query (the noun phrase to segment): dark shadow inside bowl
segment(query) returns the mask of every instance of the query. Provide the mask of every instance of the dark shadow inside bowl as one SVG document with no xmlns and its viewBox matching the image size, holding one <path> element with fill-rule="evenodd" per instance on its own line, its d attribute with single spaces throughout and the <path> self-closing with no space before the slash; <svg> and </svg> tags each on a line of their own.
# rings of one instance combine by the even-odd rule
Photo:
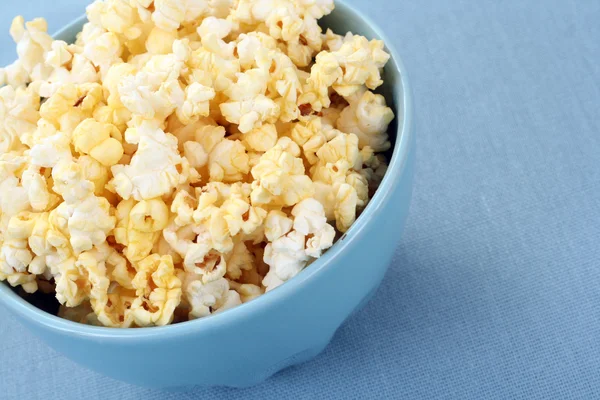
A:
<svg viewBox="0 0 600 400">
<path fill-rule="evenodd" d="M 57 315 L 59 310 L 60 304 L 58 301 L 54 292 L 50 293 L 44 293 L 39 290 L 32 294 L 26 292 L 20 287 L 14 288 L 3 282 L 5 284 L 17 295 L 22 298 L 30 304 L 48 313 L 53 315 Z"/>
</svg>

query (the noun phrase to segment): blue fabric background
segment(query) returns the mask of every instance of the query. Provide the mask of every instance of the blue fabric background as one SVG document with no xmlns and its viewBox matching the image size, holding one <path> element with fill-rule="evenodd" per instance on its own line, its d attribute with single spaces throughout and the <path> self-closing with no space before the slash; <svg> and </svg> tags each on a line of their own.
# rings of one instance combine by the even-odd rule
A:
<svg viewBox="0 0 600 400">
<path fill-rule="evenodd" d="M 353 1 L 383 26 L 398 48 L 412 77 L 417 113 L 418 137 L 418 163 L 414 201 L 407 229 L 385 281 L 373 302 L 341 328 L 330 348 L 315 361 L 284 371 L 260 386 L 249 390 L 203 389 L 183 395 L 145 390 L 110 380 L 82 368 L 55 353 L 21 327 L 4 309 L 0 309 L 0 398 L 7 399 L 120 399 L 233 398 L 256 399 L 304 398 L 515 399 L 600 399 L 600 0 L 489 0 Z M 2 0 L 0 24 L 7 31 L 13 14 L 48 17 L 52 31 L 83 12 L 85 0 Z M 7 34 L 1 35 L 2 62 L 12 60 L 14 52 Z"/>
</svg>

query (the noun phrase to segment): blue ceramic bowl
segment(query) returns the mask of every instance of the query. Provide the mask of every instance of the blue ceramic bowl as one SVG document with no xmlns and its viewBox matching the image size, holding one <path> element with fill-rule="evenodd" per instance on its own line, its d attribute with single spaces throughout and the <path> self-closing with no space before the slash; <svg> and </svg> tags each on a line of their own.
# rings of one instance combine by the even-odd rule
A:
<svg viewBox="0 0 600 400">
<path fill-rule="evenodd" d="M 382 92 L 398 117 L 390 129 L 394 142 L 389 169 L 379 189 L 366 209 L 347 233 L 322 257 L 285 285 L 251 302 L 225 312 L 202 319 L 170 326 L 123 330 L 88 326 L 61 319 L 36 308 L 16 295 L 8 286 L 0 283 L 0 303 L 7 307 L 22 323 L 52 347 L 78 363 L 100 373 L 125 382 L 153 388 L 184 388 L 194 386 L 225 386 L 242 387 L 256 384 L 285 368 L 311 359 L 323 351 L 341 324 L 356 310 L 362 307 L 377 289 L 385 274 L 405 224 L 411 198 L 415 156 L 415 146 L 412 102 L 406 74 L 397 52 L 391 46 L 393 41 L 385 37 L 375 24 L 349 5 L 337 0 L 337 9 L 321 23 L 339 33 L 351 32 L 384 40 L 392 57 L 384 72 L 384 85 Z M 72 42 L 86 20 L 81 17 L 54 36 Z"/>
</svg>

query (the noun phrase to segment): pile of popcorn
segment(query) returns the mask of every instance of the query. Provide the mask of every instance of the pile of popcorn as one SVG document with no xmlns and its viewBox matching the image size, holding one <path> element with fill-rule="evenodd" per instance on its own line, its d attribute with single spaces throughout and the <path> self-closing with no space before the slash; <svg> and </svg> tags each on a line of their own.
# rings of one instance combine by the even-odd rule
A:
<svg viewBox="0 0 600 400">
<path fill-rule="evenodd" d="M 0 71 L 0 280 L 28 292 L 54 293 L 61 305 L 59 315 L 77 322 L 110 327 L 136 327 L 157 326 L 204 317 L 247 302 L 293 278 L 334 243 L 351 226 L 380 183 L 387 168 L 382 153 L 391 147 L 386 131 L 394 115 L 382 96 L 371 92 L 382 84 L 381 72 L 389 57 L 381 41 L 322 31 L 317 20 L 333 11 L 333 0 L 107 0 L 94 2 L 87 9 L 88 20 L 74 45 L 49 37 L 44 19 L 25 22 L 22 17 L 15 18 L 9 31 L 17 44 L 18 60 Z"/>
</svg>

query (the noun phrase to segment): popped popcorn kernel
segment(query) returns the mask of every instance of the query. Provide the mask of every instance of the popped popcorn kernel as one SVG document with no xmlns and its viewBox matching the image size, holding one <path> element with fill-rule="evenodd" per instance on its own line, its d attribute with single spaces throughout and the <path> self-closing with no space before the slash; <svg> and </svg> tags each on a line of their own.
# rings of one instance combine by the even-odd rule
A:
<svg viewBox="0 0 600 400">
<path fill-rule="evenodd" d="M 265 124 L 260 127 L 252 130 L 243 135 L 243 142 L 246 147 L 250 150 L 258 152 L 265 152 L 274 147 L 276 143 L 278 138 L 278 134 L 275 125 L 271 124 Z"/>
<path fill-rule="evenodd" d="M 137 273 L 132 283 L 136 291 L 137 297 L 132 304 L 131 309 L 135 321 L 138 326 L 159 326 L 171 323 L 174 311 L 180 301 L 182 293 L 181 286 L 181 282 L 176 275 L 172 260 L 170 256 L 160 256 L 155 254 L 149 256 L 137 264 Z"/>
<path fill-rule="evenodd" d="M 242 303 L 240 296 L 236 291 L 230 289 L 229 282 L 224 278 L 222 278 L 211 282 L 205 283 L 200 280 L 191 280 L 186 286 L 184 290 L 187 300 L 191 306 L 191 310 L 189 313 L 189 320 L 200 318 L 226 310 Z"/>
<path fill-rule="evenodd" d="M 358 136 L 360 147 L 368 146 L 377 152 L 387 151 L 391 145 L 387 133 L 387 129 L 394 116 L 393 112 L 386 104 L 383 96 L 375 94 L 369 91 L 364 91 L 364 93 L 359 93 L 350 99 L 350 103 L 341 113 L 337 122 L 337 128 L 344 132 L 353 133 Z"/>
<path fill-rule="evenodd" d="M 127 140 L 137 144 L 137 150 L 128 165 L 116 165 L 112 167 L 113 178 L 112 182 L 117 193 L 124 199 L 134 198 L 138 200 L 150 199 L 171 193 L 173 189 L 187 181 L 189 177 L 189 162 L 178 153 L 177 140 L 173 135 L 166 133 L 155 124 L 145 121 L 135 129 L 135 139 Z"/>
<path fill-rule="evenodd" d="M 305 173 L 304 165 L 301 159 L 293 155 L 294 151 L 293 147 L 291 148 L 292 152 L 285 150 L 284 147 L 287 143 L 283 142 L 278 144 L 263 155 L 257 165 L 252 169 L 251 173 L 255 180 L 253 184 L 252 199 L 253 204 L 275 204 L 283 206 L 291 206 L 306 198 L 310 197 L 313 193 L 312 181 Z"/>
</svg>

